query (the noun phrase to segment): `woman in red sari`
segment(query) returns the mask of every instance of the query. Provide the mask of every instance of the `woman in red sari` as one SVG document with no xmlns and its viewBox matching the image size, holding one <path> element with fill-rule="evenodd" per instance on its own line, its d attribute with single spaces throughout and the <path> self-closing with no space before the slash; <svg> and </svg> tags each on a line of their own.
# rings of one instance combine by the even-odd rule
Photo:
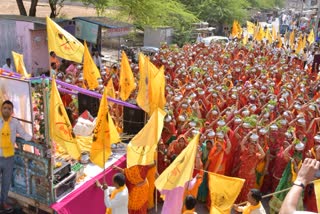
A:
<svg viewBox="0 0 320 214">
<path fill-rule="evenodd" d="M 246 201 L 248 192 L 250 191 L 250 189 L 254 188 L 256 183 L 256 177 L 255 170 L 259 161 L 265 158 L 265 154 L 259 143 L 256 142 L 258 138 L 256 134 L 252 134 L 250 137 L 250 141 L 249 141 L 247 146 L 244 145 L 245 141 L 244 139 L 241 143 L 241 151 L 242 153 L 240 157 L 241 162 L 240 165 L 240 169 L 238 175 L 239 178 L 241 178 L 245 179 L 245 182 L 241 192 L 238 197 L 238 202 L 242 202 Z"/>
</svg>

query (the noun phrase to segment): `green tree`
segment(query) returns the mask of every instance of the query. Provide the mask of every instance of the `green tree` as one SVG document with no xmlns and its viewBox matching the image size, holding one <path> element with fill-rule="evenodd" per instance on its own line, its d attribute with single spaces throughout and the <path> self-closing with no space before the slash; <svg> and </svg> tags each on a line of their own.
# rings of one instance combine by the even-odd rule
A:
<svg viewBox="0 0 320 214">
<path fill-rule="evenodd" d="M 83 2 L 85 6 L 93 5 L 95 8 L 97 16 L 103 16 L 106 12 L 107 6 L 108 8 L 109 1 L 107 0 L 81 0 L 81 2 Z M 74 1 L 78 1 L 76 0 L 71 0 Z"/>
<path fill-rule="evenodd" d="M 201 20 L 206 21 L 213 25 L 217 26 L 217 30 L 219 34 L 221 34 L 223 29 L 223 25 L 226 24 L 231 25 L 234 19 L 235 20 L 239 20 L 240 22 L 244 22 L 248 17 L 248 13 L 247 8 L 250 4 L 245 0 L 205 0 L 197 7 L 198 13 L 200 15 L 198 15 Z"/>
<path fill-rule="evenodd" d="M 196 16 L 189 12 L 184 5 L 174 0 L 134 0 L 136 1 L 128 0 L 114 0 L 109 4 L 117 9 L 117 13 L 113 13 L 118 19 L 132 23 L 139 28 L 143 29 L 146 26 L 150 26 L 154 27 L 161 26 L 171 26 L 179 28 L 183 25 L 189 24 L 197 20 Z"/>
</svg>

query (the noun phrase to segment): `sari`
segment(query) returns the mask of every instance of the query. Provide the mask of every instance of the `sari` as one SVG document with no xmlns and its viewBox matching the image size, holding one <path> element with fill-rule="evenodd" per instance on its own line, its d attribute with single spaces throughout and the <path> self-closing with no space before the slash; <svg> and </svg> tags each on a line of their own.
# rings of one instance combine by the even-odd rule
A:
<svg viewBox="0 0 320 214">
<path fill-rule="evenodd" d="M 240 157 L 241 163 L 240 162 L 240 167 L 238 175 L 239 178 L 241 178 L 245 179 L 245 182 L 237 200 L 239 202 L 243 202 L 247 200 L 247 196 L 250 190 L 251 189 L 255 187 L 256 181 L 256 177 L 255 170 L 259 161 L 259 154 L 257 153 L 250 154 L 248 149 L 245 149 L 242 153 Z"/>
<path fill-rule="evenodd" d="M 126 179 L 126 185 L 128 189 L 129 193 L 129 199 L 128 208 L 129 214 L 145 214 L 147 213 L 148 203 L 149 185 L 147 180 L 146 179 L 148 171 L 150 167 L 151 166 L 140 166 L 136 165 L 129 168 L 124 168 L 124 172 Z"/>
<path fill-rule="evenodd" d="M 197 196 L 197 199 L 201 202 L 206 202 L 206 200 L 208 193 L 208 176 L 206 172 L 204 172 L 203 179 L 202 178 L 202 183 L 200 184 Z M 209 154 L 210 151 L 207 150 L 206 145 L 206 141 L 204 141 L 201 146 L 202 154 L 201 159 L 204 164 L 207 162 Z"/>
<path fill-rule="evenodd" d="M 283 173 L 279 183 L 275 191 L 280 191 L 284 189 L 289 188 L 293 185 L 294 175 L 292 172 L 291 165 L 291 160 L 287 165 Z M 279 193 L 274 195 L 269 202 L 270 212 L 272 214 L 278 213 L 280 210 L 282 203 L 284 200 L 288 192 L 287 191 L 285 192 Z M 298 202 L 297 210 L 303 210 L 303 204 L 301 196 Z M 300 153 L 295 152 L 293 156 L 297 156 L 302 159 L 302 154 Z"/>
</svg>

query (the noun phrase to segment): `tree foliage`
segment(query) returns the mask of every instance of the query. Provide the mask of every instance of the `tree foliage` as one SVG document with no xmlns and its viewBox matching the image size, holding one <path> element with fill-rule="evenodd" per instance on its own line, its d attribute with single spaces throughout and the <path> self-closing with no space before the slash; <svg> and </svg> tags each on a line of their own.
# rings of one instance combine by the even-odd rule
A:
<svg viewBox="0 0 320 214">
<path fill-rule="evenodd" d="M 103 16 L 105 13 L 108 6 L 109 2 L 108 0 L 81 0 L 82 3 L 84 3 L 84 5 L 89 6 L 89 5 L 93 5 L 96 11 L 97 16 Z M 79 1 L 77 0 L 71 0 L 74 1 Z"/>
<path fill-rule="evenodd" d="M 114 7 L 120 12 L 116 14 L 117 19 L 120 19 L 135 24 L 138 28 L 142 28 L 145 26 L 150 26 L 154 27 L 161 26 L 168 26 L 179 27 L 183 25 L 190 24 L 197 20 L 196 16 L 189 12 L 183 4 L 174 0 L 134 0 L 136 1 L 128 0 L 111 0 L 110 5 Z"/>
</svg>

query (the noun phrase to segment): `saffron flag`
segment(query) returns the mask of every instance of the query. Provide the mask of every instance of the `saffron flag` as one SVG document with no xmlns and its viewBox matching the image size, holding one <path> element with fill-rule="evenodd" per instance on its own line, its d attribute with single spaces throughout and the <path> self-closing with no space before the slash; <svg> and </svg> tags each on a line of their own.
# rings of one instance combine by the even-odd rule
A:
<svg viewBox="0 0 320 214">
<path fill-rule="evenodd" d="M 131 93 L 136 87 L 133 74 L 130 66 L 128 58 L 124 51 L 122 51 L 122 55 L 120 73 L 120 78 L 119 82 L 120 88 L 120 98 L 124 101 L 128 99 Z"/>
<path fill-rule="evenodd" d="M 83 70 L 83 74 L 84 78 L 86 81 L 89 89 L 91 90 L 95 89 L 99 86 L 98 79 L 99 78 L 101 78 L 100 73 L 92 58 L 89 50 L 87 46 L 86 42 L 84 42 L 84 57 Z"/>
<path fill-rule="evenodd" d="M 247 33 L 250 34 L 254 34 L 255 30 L 255 24 L 249 21 L 247 21 Z"/>
<path fill-rule="evenodd" d="M 294 48 L 294 44 L 295 36 L 294 29 L 290 34 L 289 40 L 289 44 L 292 50 Z"/>
<path fill-rule="evenodd" d="M 191 179 L 194 168 L 195 158 L 199 141 L 199 134 L 197 134 L 188 145 L 176 158 L 165 171 L 163 171 L 161 175 L 156 179 L 155 184 L 156 188 L 160 191 L 165 190 L 171 190 L 177 187 L 184 187 L 185 183 Z"/>
<path fill-rule="evenodd" d="M 128 145 L 127 150 L 127 168 L 136 165 L 149 165 L 154 163 L 154 153 L 156 150 L 157 145 L 161 137 L 164 122 L 164 118 L 166 114 L 164 111 L 158 108 L 151 116 L 148 122 L 140 132 L 132 139 Z"/>
<path fill-rule="evenodd" d="M 63 104 L 57 88 L 55 78 L 53 78 L 52 83 L 50 97 L 49 119 L 50 123 L 49 124 L 49 128 L 50 136 L 53 141 L 64 149 L 71 157 L 75 159 L 79 159 L 81 152 L 80 148 L 78 144 L 72 129 L 72 126 L 67 115 L 65 108 Z"/>
<path fill-rule="evenodd" d="M 305 48 L 307 43 L 307 38 L 305 34 L 303 38 L 302 49 L 304 49 Z"/>
<path fill-rule="evenodd" d="M 315 38 L 313 29 L 312 29 L 309 34 L 307 40 L 310 44 L 314 43 L 315 42 Z"/>
<path fill-rule="evenodd" d="M 24 77 L 28 77 L 30 76 L 27 72 L 25 66 L 23 58 L 23 55 L 15 52 L 13 50 L 12 52 L 13 60 L 15 65 L 16 71 L 16 72 L 20 74 Z"/>
<path fill-rule="evenodd" d="M 151 78 L 150 85 L 151 83 L 150 92 L 150 98 L 149 96 L 150 102 L 150 108 L 149 115 L 153 113 L 157 108 L 164 110 L 164 107 L 166 103 L 165 92 L 165 82 L 164 67 L 162 66 L 159 70 L 154 66 L 157 72 L 157 74 L 153 77 Z"/>
<path fill-rule="evenodd" d="M 269 30 L 267 28 L 267 31 L 265 33 L 265 37 L 269 43 L 270 44 L 271 44 L 273 40 L 272 37 L 272 36 Z"/>
<path fill-rule="evenodd" d="M 111 97 L 112 98 L 116 98 L 115 90 L 114 87 L 112 78 L 111 77 L 107 84 L 106 89 L 107 87 L 107 96 Z"/>
<path fill-rule="evenodd" d="M 144 110 L 145 112 L 149 113 L 150 111 L 149 99 L 150 85 L 150 75 L 148 67 L 149 67 L 149 62 L 148 64 L 149 59 L 141 53 L 139 55 L 139 75 L 140 73 L 139 85 L 138 83 L 139 88 L 137 96 L 136 101 L 140 108 Z"/>
<path fill-rule="evenodd" d="M 317 206 L 318 212 L 320 209 L 320 179 L 313 181 L 314 186 L 314 190 L 316 197 Z"/>
<path fill-rule="evenodd" d="M 231 208 L 239 194 L 245 181 L 245 179 L 240 179 L 240 178 L 224 176 L 219 174 L 211 173 L 209 171 L 208 176 L 209 174 L 208 180 L 208 184 L 210 192 L 211 202 L 210 214 L 215 214 L 219 213 L 223 214 L 227 214 L 231 213 Z"/>
<path fill-rule="evenodd" d="M 103 95 L 101 100 L 98 113 L 96 125 L 93 132 L 93 139 L 92 146 L 90 152 L 90 160 L 95 164 L 103 168 L 111 153 L 111 145 L 112 141 L 116 141 L 114 140 L 120 138 L 115 128 L 116 127 L 112 127 L 113 122 L 112 118 L 108 112 L 107 91 L 106 87 L 105 86 Z M 112 135 L 117 135 L 115 136 Z"/>
<path fill-rule="evenodd" d="M 301 51 L 301 49 L 302 51 L 304 47 L 303 46 L 303 41 L 302 34 L 299 39 L 297 49 L 296 47 L 296 52 L 298 55 Z"/>
<path fill-rule="evenodd" d="M 49 52 L 54 51 L 56 54 L 58 56 L 65 59 L 79 63 L 83 62 L 82 61 L 83 56 L 84 52 L 84 47 L 82 43 L 78 41 L 78 40 L 65 30 L 53 21 L 48 17 L 46 17 L 47 30 L 48 44 L 48 48 Z"/>
<path fill-rule="evenodd" d="M 233 22 L 232 29 L 232 37 L 234 38 L 238 36 L 240 29 L 238 29 L 238 21 L 234 20 Z"/>
<path fill-rule="evenodd" d="M 244 36 L 242 41 L 244 46 L 245 45 L 246 45 L 248 41 L 248 34 L 245 35 L 247 36 Z"/>
</svg>

